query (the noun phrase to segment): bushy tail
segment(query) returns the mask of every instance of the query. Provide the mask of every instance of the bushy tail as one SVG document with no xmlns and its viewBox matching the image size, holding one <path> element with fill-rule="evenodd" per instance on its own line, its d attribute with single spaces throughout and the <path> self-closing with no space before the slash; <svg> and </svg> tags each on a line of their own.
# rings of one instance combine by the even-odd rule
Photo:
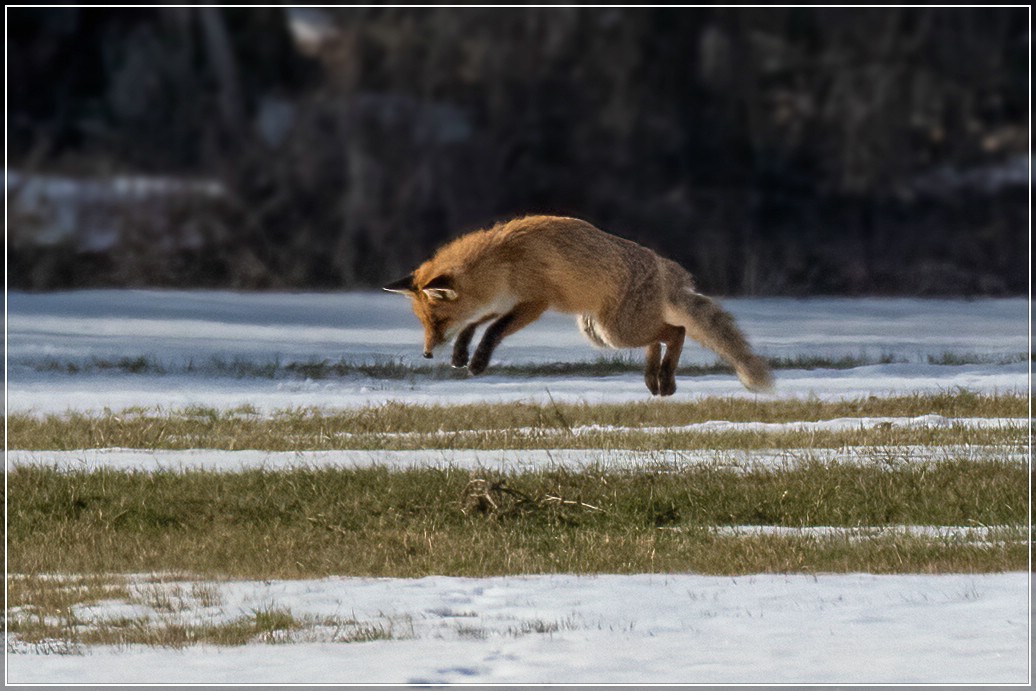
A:
<svg viewBox="0 0 1036 691">
<path fill-rule="evenodd" d="M 752 351 L 751 347 L 732 315 L 711 299 L 694 291 L 689 285 L 674 291 L 669 297 L 672 316 L 679 326 L 684 327 L 688 336 L 714 352 L 733 367 L 741 382 L 751 391 L 766 392 L 773 389 L 773 376 L 767 363 Z"/>
</svg>

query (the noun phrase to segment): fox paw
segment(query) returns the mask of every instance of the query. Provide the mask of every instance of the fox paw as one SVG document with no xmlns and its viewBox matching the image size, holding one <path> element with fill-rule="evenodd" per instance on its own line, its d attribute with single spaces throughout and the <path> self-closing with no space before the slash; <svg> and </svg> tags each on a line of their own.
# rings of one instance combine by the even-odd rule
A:
<svg viewBox="0 0 1036 691">
<path fill-rule="evenodd" d="M 663 396 L 668 396 L 672 395 L 676 392 L 677 388 L 675 377 L 671 377 L 667 379 L 661 379 L 660 377 L 658 395 Z"/>
<path fill-rule="evenodd" d="M 675 373 L 675 367 L 667 361 L 663 361 L 659 369 L 658 377 L 659 383 L 659 396 L 669 396 L 674 394 L 677 388 Z"/>
<path fill-rule="evenodd" d="M 467 363 L 468 371 L 473 375 L 478 375 L 485 371 L 489 363 L 488 357 L 480 357 L 478 353 Z"/>
<path fill-rule="evenodd" d="M 658 372 L 647 372 L 645 375 L 645 382 L 652 395 L 665 396 L 673 395 L 677 389 L 677 387 L 674 373 L 663 366 Z"/>
</svg>

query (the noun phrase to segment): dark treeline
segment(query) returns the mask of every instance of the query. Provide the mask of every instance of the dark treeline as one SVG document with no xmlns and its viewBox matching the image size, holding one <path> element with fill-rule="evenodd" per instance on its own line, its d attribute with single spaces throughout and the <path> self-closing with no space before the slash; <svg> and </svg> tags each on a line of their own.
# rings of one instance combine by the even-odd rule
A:
<svg viewBox="0 0 1036 691">
<path fill-rule="evenodd" d="M 409 270 L 445 239 L 514 215 L 539 212 L 577 215 L 668 254 L 696 274 L 704 290 L 720 294 L 1014 294 L 1028 286 L 1028 14 L 1026 8 L 506 9 L 341 8 L 323 10 L 197 7 L 136 9 L 8 9 L 8 170 L 17 171 L 8 216 L 9 286 L 37 289 L 108 285 L 258 288 L 344 288 L 376 286 Z M 211 182 L 207 193 L 127 192 L 84 184 L 121 176 Z"/>
</svg>

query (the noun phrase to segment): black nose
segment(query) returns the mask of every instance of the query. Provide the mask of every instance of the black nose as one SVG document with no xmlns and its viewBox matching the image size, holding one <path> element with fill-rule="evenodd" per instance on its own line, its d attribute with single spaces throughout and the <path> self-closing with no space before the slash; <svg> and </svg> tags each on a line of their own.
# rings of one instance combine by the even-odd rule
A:
<svg viewBox="0 0 1036 691">
<path fill-rule="evenodd" d="M 431 359 L 433 356 L 432 352 L 428 351 L 424 351 L 423 353 L 423 357 L 427 359 Z"/>
</svg>

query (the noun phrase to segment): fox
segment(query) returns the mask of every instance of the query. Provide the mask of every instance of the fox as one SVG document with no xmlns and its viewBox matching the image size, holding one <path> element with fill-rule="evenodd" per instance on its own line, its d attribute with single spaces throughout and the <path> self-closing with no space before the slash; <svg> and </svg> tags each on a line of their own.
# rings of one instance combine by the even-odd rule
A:
<svg viewBox="0 0 1036 691">
<path fill-rule="evenodd" d="M 408 296 L 424 330 L 423 356 L 430 359 L 440 346 L 453 341 L 451 364 L 476 376 L 484 372 L 501 341 L 537 320 L 547 309 L 576 315 L 578 328 L 594 346 L 610 348 L 645 348 L 644 381 L 652 396 L 671 396 L 677 391 L 675 372 L 687 336 L 729 363 L 744 386 L 753 392 L 771 392 L 774 378 L 766 361 L 755 353 L 732 315 L 713 300 L 698 292 L 692 275 L 680 265 L 635 242 L 600 230 L 589 222 L 573 217 L 530 215 L 498 223 L 487 229 L 473 231 L 448 242 L 408 275 L 384 286 L 384 290 Z M 473 356 L 468 354 L 476 330 L 487 325 Z"/>
</svg>

